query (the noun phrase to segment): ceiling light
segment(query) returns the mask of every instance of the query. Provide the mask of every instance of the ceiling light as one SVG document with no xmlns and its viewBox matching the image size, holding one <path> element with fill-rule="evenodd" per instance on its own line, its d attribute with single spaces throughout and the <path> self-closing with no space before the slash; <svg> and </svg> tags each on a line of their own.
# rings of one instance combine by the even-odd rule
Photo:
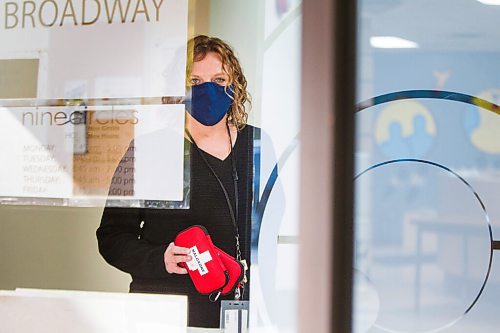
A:
<svg viewBox="0 0 500 333">
<path fill-rule="evenodd" d="M 500 5 L 500 0 L 476 0 L 483 4 L 488 5 Z"/>
<path fill-rule="evenodd" d="M 412 41 L 397 37 L 393 36 L 375 36 L 370 38 L 370 43 L 372 47 L 377 48 L 419 48 L 418 44 Z"/>
</svg>

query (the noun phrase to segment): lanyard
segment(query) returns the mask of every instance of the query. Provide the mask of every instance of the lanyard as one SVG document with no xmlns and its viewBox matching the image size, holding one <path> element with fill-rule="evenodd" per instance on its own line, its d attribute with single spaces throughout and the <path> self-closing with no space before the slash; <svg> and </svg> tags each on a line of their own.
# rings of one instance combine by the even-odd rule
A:
<svg viewBox="0 0 500 333">
<path fill-rule="evenodd" d="M 235 207 L 234 211 L 226 188 L 217 174 L 206 158 L 203 154 L 198 146 L 187 129 L 185 131 L 186 134 L 202 159 L 213 175 L 219 184 L 224 194 L 228 207 L 231 219 L 234 229 L 236 245 L 236 260 L 243 263 L 240 242 L 240 238 L 238 225 L 237 221 L 238 217 L 239 206 L 238 189 L 238 179 L 239 181 L 236 165 L 235 157 L 233 153 L 233 147 L 231 135 L 227 121 L 226 123 L 227 132 L 229 137 L 231 161 L 232 165 L 232 176 L 234 188 L 235 203 Z M 239 299 L 242 295 L 243 291 L 241 294 L 239 288 L 236 288 L 235 298 Z M 244 290 L 244 281 L 241 284 L 242 289 Z"/>
</svg>

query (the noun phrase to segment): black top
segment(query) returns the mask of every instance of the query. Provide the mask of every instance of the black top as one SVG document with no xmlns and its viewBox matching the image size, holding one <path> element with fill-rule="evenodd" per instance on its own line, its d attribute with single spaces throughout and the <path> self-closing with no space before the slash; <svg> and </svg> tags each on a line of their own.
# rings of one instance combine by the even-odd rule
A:
<svg viewBox="0 0 500 333">
<path fill-rule="evenodd" d="M 236 256 L 235 236 L 234 227 L 230 216 L 228 204 L 220 185 L 199 154 L 204 155 L 224 185 L 233 206 L 235 205 L 235 195 L 232 171 L 232 155 L 228 156 L 224 161 L 194 147 L 186 140 L 191 152 L 190 209 L 105 208 L 97 234 L 100 253 L 108 263 L 123 271 L 131 274 L 130 291 L 187 295 L 189 310 L 189 326 L 198 327 L 219 327 L 220 299 L 232 299 L 234 295 L 221 296 L 215 304 L 209 300 L 207 295 L 201 295 L 196 290 L 189 275 L 169 274 L 165 268 L 163 255 L 168 245 L 179 232 L 193 225 L 203 225 L 208 230 L 214 244 L 232 256 Z M 238 218 L 242 256 L 249 264 L 250 256 L 250 248 L 253 166 L 253 127 L 247 125 L 238 135 L 233 149 L 238 175 L 238 195 L 239 199 Z M 249 292 L 247 283 L 243 298 L 248 299 Z M 139 226 L 144 221 L 142 230 Z"/>
</svg>

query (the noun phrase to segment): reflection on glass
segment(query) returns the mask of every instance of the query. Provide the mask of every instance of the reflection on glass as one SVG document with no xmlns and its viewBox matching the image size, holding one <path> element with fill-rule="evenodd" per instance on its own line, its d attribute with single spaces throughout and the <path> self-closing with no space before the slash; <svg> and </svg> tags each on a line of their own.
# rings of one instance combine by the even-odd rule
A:
<svg viewBox="0 0 500 333">
<path fill-rule="evenodd" d="M 496 332 L 500 324 L 498 298 L 500 290 L 500 261 L 495 252 L 499 235 L 500 213 L 497 202 L 500 192 L 499 106 L 500 68 L 498 60 L 500 49 L 496 46 L 499 13 L 496 7 L 483 5 L 479 1 L 426 3 L 410 1 L 378 1 L 363 0 L 359 2 L 359 31 L 357 140 L 355 189 L 356 235 L 355 251 L 354 314 L 355 332 Z M 464 26 L 462 19 L 471 16 L 479 18 L 485 24 Z M 384 42 L 381 36 L 397 37 Z"/>
<path fill-rule="evenodd" d="M 356 179 L 356 189 L 363 200 L 367 188 L 372 188 L 373 206 L 368 210 L 358 212 L 358 220 L 370 221 L 373 228 L 370 237 L 359 239 L 356 247 L 365 249 L 356 256 L 356 267 L 375 288 L 380 302 L 375 327 L 389 331 L 430 331 L 454 324 L 464 313 L 468 312 L 480 295 L 489 273 L 491 239 L 489 221 L 481 202 L 468 183 L 450 170 L 440 165 L 417 159 L 399 159 L 376 165 L 362 173 Z"/>
<path fill-rule="evenodd" d="M 450 129 L 445 134 L 438 125 L 441 120 L 461 118 L 459 131 L 466 131 L 472 144 L 474 136 L 491 139 L 498 135 L 490 126 L 480 126 L 480 119 L 489 119 L 495 123 L 497 106 L 477 97 L 448 92 L 442 93 L 434 91 L 430 97 L 427 91 L 389 93 L 359 107 L 363 110 L 356 115 L 359 129 L 375 124 L 370 149 L 358 154 L 358 174 L 356 178 L 356 221 L 358 230 L 356 244 L 356 268 L 366 279 L 355 279 L 355 319 L 358 331 L 421 332 L 438 331 L 461 325 L 472 310 L 482 306 L 481 300 L 485 300 L 493 257 L 495 226 L 490 227 L 490 216 L 498 216 L 498 209 L 492 203 L 498 171 L 493 165 L 478 165 L 463 150 L 461 154 L 442 143 L 453 138 L 456 146 L 463 139 Z M 370 327 L 363 326 L 370 314 L 363 306 L 362 296 L 365 290 L 376 291 L 379 303 L 373 303 L 370 309 L 377 309 L 376 319 Z M 476 140 L 476 147 L 495 147 L 489 140 Z M 492 154 L 483 149 L 485 157 Z M 410 100 L 398 100 L 404 97 Z"/>
<path fill-rule="evenodd" d="M 262 71 L 262 80 L 258 82 L 257 88 L 254 94 L 253 109 L 257 113 L 261 131 L 261 135 L 255 157 L 256 177 L 254 185 L 254 216 L 252 228 L 252 248 L 250 326 L 251 331 L 274 332 L 295 332 L 297 328 L 298 265 L 298 211 L 300 206 L 299 197 L 299 153 L 297 136 L 300 130 L 300 91 L 301 87 L 300 70 L 302 11 L 301 0 L 289 1 L 266 1 L 264 7 L 258 5 L 259 15 L 264 23 L 262 32 L 257 34 L 256 59 Z"/>
</svg>

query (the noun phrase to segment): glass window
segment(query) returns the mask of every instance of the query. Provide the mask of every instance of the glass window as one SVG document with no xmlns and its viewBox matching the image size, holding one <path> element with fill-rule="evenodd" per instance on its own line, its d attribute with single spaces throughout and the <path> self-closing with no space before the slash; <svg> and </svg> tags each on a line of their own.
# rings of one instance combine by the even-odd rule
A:
<svg viewBox="0 0 500 333">
<path fill-rule="evenodd" d="M 102 0 L 56 0 L 38 1 L 11 0 L 0 7 L 0 36 L 3 42 L 0 59 L 0 154 L 4 157 L 0 167 L 0 268 L 0 297 L 50 298 L 40 302 L 57 313 L 68 299 L 100 300 L 99 292 L 189 294 L 187 298 L 164 299 L 178 325 L 187 322 L 189 326 L 218 328 L 220 300 L 233 300 L 238 289 L 250 308 L 248 318 L 250 329 L 260 332 L 294 332 L 297 328 L 299 209 L 299 143 L 301 90 L 302 6 L 301 0 L 218 1 Z M 227 295 L 199 295 L 188 275 L 172 274 L 168 267 L 188 274 L 198 269 L 187 263 L 181 267 L 168 261 L 168 247 L 177 235 L 194 224 L 205 227 L 218 251 L 211 254 L 189 248 L 203 262 L 199 267 L 224 256 L 223 252 L 249 264 L 247 288 L 228 290 Z M 204 135 L 221 123 L 225 140 L 227 119 L 228 140 L 214 146 Z M 165 330 L 164 321 L 148 325 L 124 320 L 118 327 L 138 325 L 136 331 Z M 137 296 L 131 310 L 142 304 L 153 304 L 159 299 Z M 84 326 L 100 317 L 93 312 L 101 306 L 91 304 Z M 205 52 L 202 37 L 214 42 L 218 48 Z M 219 102 L 227 106 L 217 119 L 213 111 L 220 108 Z M 212 60 L 219 66 L 216 73 L 206 66 Z M 189 314 L 180 313 L 188 305 Z"/>
<path fill-rule="evenodd" d="M 355 211 L 354 332 L 495 332 L 500 320 L 493 314 L 498 310 L 499 262 L 495 252 L 500 213 L 496 201 L 500 193 L 497 185 L 500 165 L 499 132 L 500 119 L 498 114 L 500 75 L 498 40 L 500 7 L 492 1 L 435 1 L 358 1 L 358 62 L 356 130 Z"/>
</svg>

